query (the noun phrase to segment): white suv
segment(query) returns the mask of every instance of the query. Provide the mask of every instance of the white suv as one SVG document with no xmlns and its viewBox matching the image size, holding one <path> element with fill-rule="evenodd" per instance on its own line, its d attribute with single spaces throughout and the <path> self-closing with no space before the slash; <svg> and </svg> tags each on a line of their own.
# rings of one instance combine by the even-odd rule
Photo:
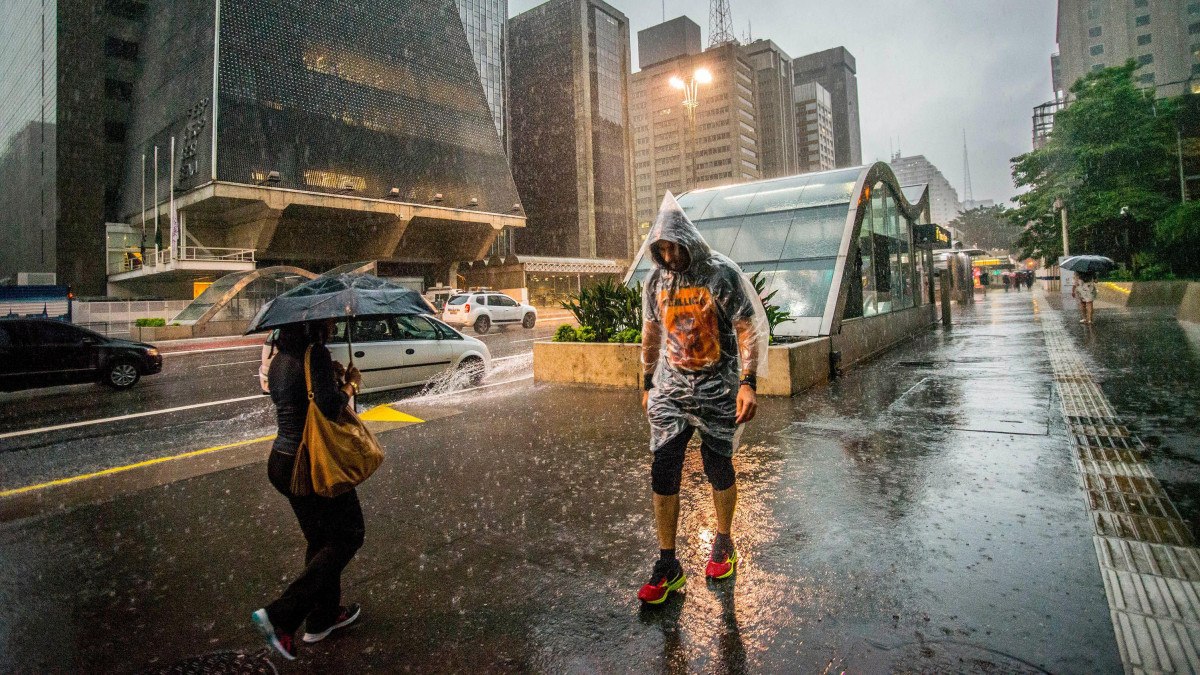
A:
<svg viewBox="0 0 1200 675">
<path fill-rule="evenodd" d="M 537 317 L 536 309 L 530 305 L 519 303 L 506 295 L 495 292 L 471 292 L 453 296 L 447 301 L 441 320 L 451 325 L 464 326 L 471 325 L 478 334 L 486 334 L 493 325 L 511 325 L 518 324 L 529 330 L 536 325 Z"/>
</svg>

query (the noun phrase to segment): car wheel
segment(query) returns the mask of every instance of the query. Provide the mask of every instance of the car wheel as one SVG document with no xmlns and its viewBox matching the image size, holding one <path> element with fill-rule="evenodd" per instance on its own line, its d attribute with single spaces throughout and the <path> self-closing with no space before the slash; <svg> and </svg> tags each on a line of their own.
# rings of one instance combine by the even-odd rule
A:
<svg viewBox="0 0 1200 675">
<path fill-rule="evenodd" d="M 127 360 L 118 360 L 111 363 L 105 372 L 103 382 L 108 386 L 115 389 L 120 390 L 128 389 L 138 382 L 140 378 L 140 374 L 135 364 Z"/>
<path fill-rule="evenodd" d="M 536 316 L 533 312 L 529 312 L 524 315 L 522 322 L 522 326 L 527 329 L 531 329 L 535 327 L 536 323 Z"/>
<path fill-rule="evenodd" d="M 468 381 L 471 386 L 479 386 L 482 382 L 486 374 L 483 361 L 475 357 L 468 357 L 461 361 L 458 368 L 459 372 L 466 374 Z"/>
<path fill-rule="evenodd" d="M 490 329 L 491 325 L 491 321 L 489 317 L 485 315 L 478 317 L 474 324 L 474 330 L 479 334 L 486 334 Z"/>
</svg>

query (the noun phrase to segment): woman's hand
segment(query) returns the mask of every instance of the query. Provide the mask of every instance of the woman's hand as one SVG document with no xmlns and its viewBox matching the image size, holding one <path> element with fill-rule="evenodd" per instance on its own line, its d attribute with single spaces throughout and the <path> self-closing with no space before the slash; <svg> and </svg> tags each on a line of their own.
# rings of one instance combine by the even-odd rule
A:
<svg viewBox="0 0 1200 675">
<path fill-rule="evenodd" d="M 345 382 L 346 369 L 339 361 L 333 361 L 332 366 L 335 379 L 339 384 Z"/>
<path fill-rule="evenodd" d="M 361 387 L 362 381 L 362 377 L 360 372 L 356 366 L 351 366 L 344 372 L 344 379 L 347 384 L 352 384 L 356 389 Z"/>
</svg>

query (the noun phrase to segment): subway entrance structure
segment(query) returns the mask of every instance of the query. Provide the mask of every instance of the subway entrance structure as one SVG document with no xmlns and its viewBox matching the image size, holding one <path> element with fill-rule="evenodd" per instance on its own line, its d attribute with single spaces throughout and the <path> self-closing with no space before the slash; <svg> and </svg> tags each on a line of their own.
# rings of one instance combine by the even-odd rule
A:
<svg viewBox="0 0 1200 675">
<path fill-rule="evenodd" d="M 949 237 L 943 228 L 930 228 L 928 191 L 925 185 L 901 186 L 886 162 L 695 191 L 679 196 L 677 201 L 713 249 L 731 257 L 747 275 L 761 274 L 767 292 L 776 292 L 773 301 L 793 318 L 775 329 L 778 346 L 771 348 L 769 376 L 760 381 L 760 394 L 791 395 L 932 326 L 935 321 L 933 248 L 946 247 Z M 535 379 L 638 386 L 636 345 L 628 348 L 632 354 L 621 354 L 619 344 L 580 359 L 567 352 L 590 347 L 540 343 L 535 346 Z M 652 265 L 645 243 L 626 276 L 626 284 L 642 282 Z"/>
</svg>

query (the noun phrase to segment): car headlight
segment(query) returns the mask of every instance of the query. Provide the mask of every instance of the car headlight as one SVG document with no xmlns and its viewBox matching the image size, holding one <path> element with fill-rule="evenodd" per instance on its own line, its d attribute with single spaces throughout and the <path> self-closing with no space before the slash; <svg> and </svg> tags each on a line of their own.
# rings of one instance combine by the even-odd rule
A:
<svg viewBox="0 0 1200 675">
<path fill-rule="evenodd" d="M 159 350 L 155 348 L 151 348 L 146 351 L 146 352 L 148 356 L 153 357 L 158 356 L 159 354 Z"/>
</svg>

